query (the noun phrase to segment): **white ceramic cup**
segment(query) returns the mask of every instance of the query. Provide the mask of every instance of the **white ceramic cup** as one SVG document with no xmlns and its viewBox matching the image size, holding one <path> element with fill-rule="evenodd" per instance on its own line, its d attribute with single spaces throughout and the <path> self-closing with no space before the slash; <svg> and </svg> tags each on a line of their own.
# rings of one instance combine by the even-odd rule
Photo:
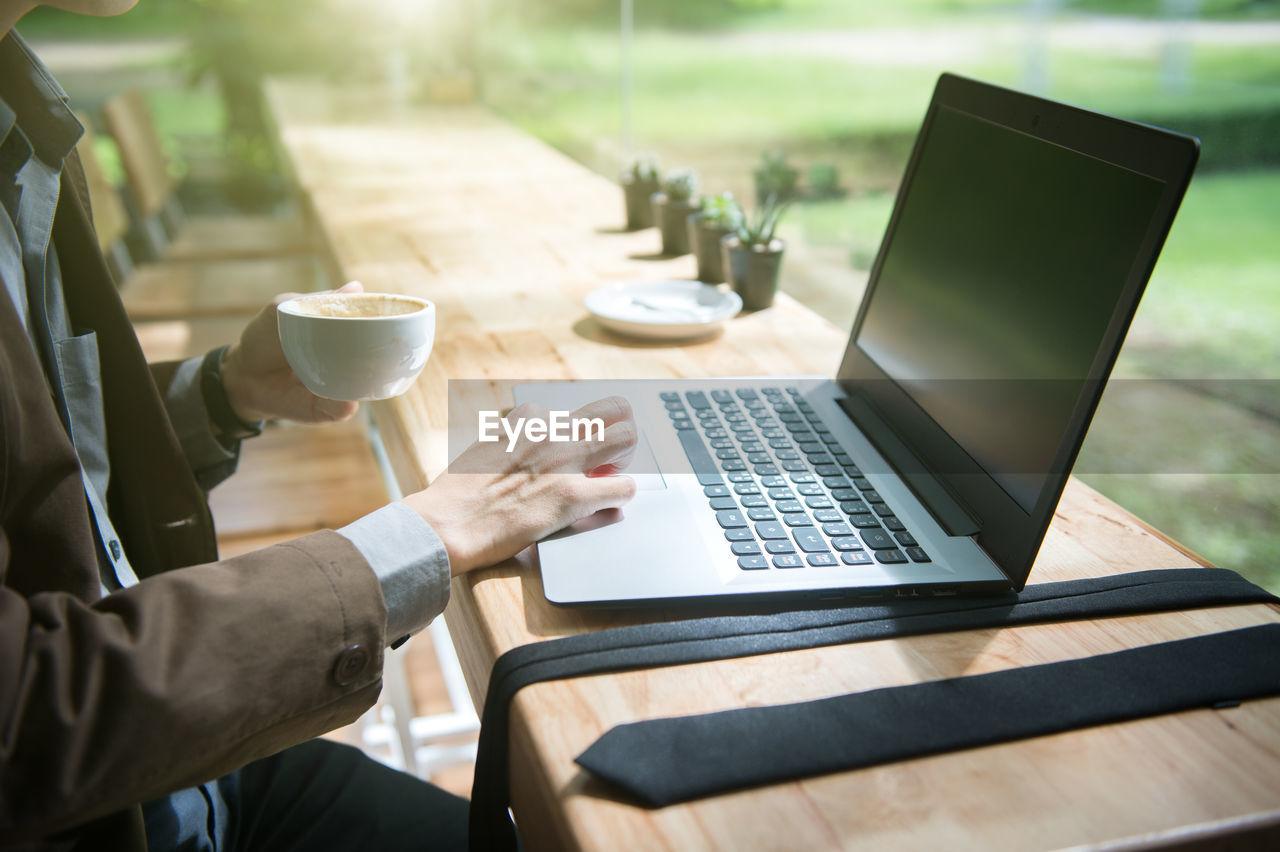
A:
<svg viewBox="0 0 1280 852">
<path fill-rule="evenodd" d="M 325 293 L 300 296 L 281 303 L 277 310 L 279 334 L 285 357 L 303 384 L 317 396 L 337 400 L 360 401 L 391 398 L 410 388 L 426 363 L 433 344 L 435 327 L 435 305 L 428 300 L 402 295 L 371 293 Z"/>
</svg>

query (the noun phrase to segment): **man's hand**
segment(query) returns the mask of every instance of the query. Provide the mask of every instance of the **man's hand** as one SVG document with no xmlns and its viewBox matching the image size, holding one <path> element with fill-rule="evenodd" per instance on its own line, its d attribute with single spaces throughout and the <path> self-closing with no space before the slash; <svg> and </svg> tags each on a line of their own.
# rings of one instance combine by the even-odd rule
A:
<svg viewBox="0 0 1280 852">
<path fill-rule="evenodd" d="M 331 400 L 315 396 L 300 381 L 288 364 L 280 344 L 276 309 L 278 304 L 302 294 L 286 293 L 278 296 L 247 324 L 238 343 L 232 345 L 224 356 L 222 370 L 223 382 L 227 397 L 238 417 L 246 422 L 277 418 L 306 423 L 320 423 L 347 420 L 359 409 L 355 402 Z M 363 293 L 363 285 L 353 281 L 333 292 L 348 293 Z"/>
<path fill-rule="evenodd" d="M 620 397 L 611 397 L 586 405 L 571 416 L 575 418 L 600 418 L 605 422 L 604 440 L 533 443 L 522 437 L 509 454 L 504 443 L 475 443 L 461 454 L 450 468 L 476 472 L 442 474 L 426 489 L 403 499 L 428 522 L 446 545 L 453 575 L 494 564 L 515 554 L 536 541 L 598 511 L 622 506 L 636 493 L 634 479 L 616 474 L 630 463 L 638 438 L 629 403 Z M 512 411 L 507 418 L 547 418 L 547 410 L 526 403 Z"/>
</svg>

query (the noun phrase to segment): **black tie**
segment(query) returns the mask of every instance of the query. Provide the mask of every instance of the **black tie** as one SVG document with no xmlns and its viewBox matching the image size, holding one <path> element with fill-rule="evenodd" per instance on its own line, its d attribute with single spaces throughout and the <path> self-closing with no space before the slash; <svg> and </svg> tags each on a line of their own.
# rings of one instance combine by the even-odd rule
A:
<svg viewBox="0 0 1280 852">
<path fill-rule="evenodd" d="M 870 691 L 809 702 L 638 722 L 613 727 L 576 759 L 580 765 L 652 806 L 661 806 L 731 790 L 1190 709 L 1219 706 L 1280 693 L 1280 624 L 1272 624 L 1074 660 Z"/>
<path fill-rule="evenodd" d="M 485 701 L 472 796 L 469 843 L 473 850 L 515 849 L 515 837 L 508 816 L 508 717 L 510 701 L 521 687 L 540 682 L 605 672 L 639 669 L 921 634 L 1244 603 L 1279 602 L 1275 597 L 1229 570 L 1196 568 L 1146 571 L 1105 577 L 1028 586 L 1021 592 L 979 598 L 922 599 L 890 604 L 704 618 L 632 626 L 560 638 L 514 648 L 495 661 Z"/>
</svg>

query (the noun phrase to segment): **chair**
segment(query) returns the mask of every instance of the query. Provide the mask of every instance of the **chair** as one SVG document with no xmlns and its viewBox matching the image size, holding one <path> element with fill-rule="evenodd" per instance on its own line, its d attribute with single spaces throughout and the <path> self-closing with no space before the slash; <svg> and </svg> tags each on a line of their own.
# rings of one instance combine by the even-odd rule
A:
<svg viewBox="0 0 1280 852">
<path fill-rule="evenodd" d="M 203 318 L 252 315 L 280 292 L 308 292 L 328 285 L 320 264 L 316 258 L 304 257 L 190 261 L 162 261 L 135 266 L 123 239 L 130 226 L 120 195 L 107 179 L 94 149 L 95 137 L 87 120 L 80 116 L 87 130 L 76 147 L 86 175 L 99 243 L 110 266 L 130 318 L 135 321 L 168 320 L 194 321 Z"/>
<path fill-rule="evenodd" d="M 138 216 L 141 236 L 152 258 L 167 260 L 206 260 L 262 258 L 309 254 L 314 248 L 305 224 L 300 219 L 263 216 L 187 217 L 177 197 L 177 189 L 161 139 L 143 95 L 139 90 L 131 90 L 107 100 L 102 109 L 106 126 L 118 146 L 127 184 Z"/>
</svg>

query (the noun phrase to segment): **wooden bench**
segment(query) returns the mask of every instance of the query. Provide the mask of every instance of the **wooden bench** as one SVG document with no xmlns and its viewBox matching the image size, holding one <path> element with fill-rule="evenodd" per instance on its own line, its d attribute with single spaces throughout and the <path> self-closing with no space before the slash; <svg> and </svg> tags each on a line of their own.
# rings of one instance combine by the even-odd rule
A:
<svg viewBox="0 0 1280 852">
<path fill-rule="evenodd" d="M 81 117 L 87 129 L 76 147 L 85 170 L 99 243 L 111 267 L 129 315 L 134 321 L 161 320 L 195 322 L 208 317 L 245 316 L 254 314 L 281 292 L 307 292 L 325 287 L 328 283 L 318 258 L 304 256 L 151 262 L 135 266 L 124 239 L 131 226 L 119 193 L 108 181 L 95 150 L 95 136 L 88 121 Z"/>
<path fill-rule="evenodd" d="M 303 219 L 257 216 L 186 217 L 177 198 L 177 184 L 170 170 L 170 162 L 142 91 L 131 90 L 107 100 L 103 108 L 104 121 L 117 145 L 129 189 L 138 214 L 141 231 L 156 258 L 168 260 L 212 260 L 277 257 L 310 254 L 314 247 Z"/>
</svg>

